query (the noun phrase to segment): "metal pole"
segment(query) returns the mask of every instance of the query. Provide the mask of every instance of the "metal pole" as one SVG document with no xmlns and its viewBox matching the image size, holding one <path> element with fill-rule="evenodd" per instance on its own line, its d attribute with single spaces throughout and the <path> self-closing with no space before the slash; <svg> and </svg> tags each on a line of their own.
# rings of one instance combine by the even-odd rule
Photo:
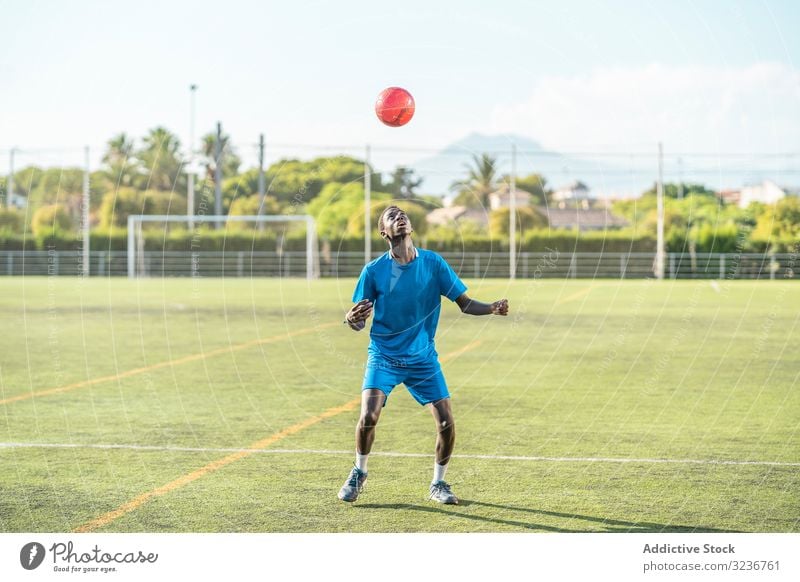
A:
<svg viewBox="0 0 800 582">
<path fill-rule="evenodd" d="M 371 194 L 371 179 L 370 158 L 371 150 L 368 144 L 366 150 L 364 173 L 365 207 L 365 245 L 364 249 L 365 259 L 365 263 L 371 262 L 371 221 L 370 216 Z"/>
<path fill-rule="evenodd" d="M 15 156 L 16 148 L 12 147 L 10 151 L 9 166 L 9 171 L 7 187 L 7 199 L 6 203 L 9 207 L 13 204 L 14 190 L 14 172 Z"/>
<path fill-rule="evenodd" d="M 509 198 L 509 249 L 510 271 L 510 278 L 515 280 L 516 274 L 516 144 L 512 144 L 512 153 Z"/>
<path fill-rule="evenodd" d="M 135 237 L 134 233 L 135 223 L 135 215 L 129 215 L 128 219 L 127 238 L 128 236 L 127 249 L 127 256 L 128 278 L 135 278 Z"/>
<path fill-rule="evenodd" d="M 259 165 L 258 184 L 259 206 L 258 213 L 260 216 L 263 212 L 263 208 L 265 200 L 265 188 L 264 165 L 264 151 L 265 145 L 264 138 L 264 134 L 260 134 L 259 139 Z M 264 222 L 258 222 L 258 230 L 263 232 L 264 226 Z"/>
<path fill-rule="evenodd" d="M 315 226 L 312 219 L 308 218 L 306 221 L 306 277 L 309 282 L 314 278 L 314 249 L 313 247 L 314 231 Z"/>
<path fill-rule="evenodd" d="M 90 150 L 89 146 L 85 146 L 85 166 L 83 178 L 83 203 L 82 214 L 83 256 L 82 275 L 87 278 L 90 274 L 90 225 L 89 221 L 90 199 Z"/>
<path fill-rule="evenodd" d="M 658 148 L 658 169 L 657 192 L 657 241 L 656 264 L 656 277 L 661 281 L 664 277 L 665 250 L 664 245 L 664 207 L 663 184 L 663 145 L 659 141 Z"/>
<path fill-rule="evenodd" d="M 187 173 L 188 184 L 187 182 L 187 215 L 190 217 L 194 216 L 194 209 L 195 205 L 194 196 L 195 177 L 194 172 L 194 166 L 195 140 L 194 136 L 195 126 L 195 102 L 197 86 L 195 83 L 190 86 L 190 122 L 189 145 L 189 170 Z M 194 229 L 194 223 L 190 220 L 188 224 L 190 230 Z"/>
<path fill-rule="evenodd" d="M 222 175 L 222 134 L 221 123 L 217 122 L 217 132 L 215 146 L 215 214 L 218 216 L 222 215 L 222 191 L 221 187 Z M 219 229 L 222 227 L 222 222 L 216 222 L 216 228 Z"/>
</svg>

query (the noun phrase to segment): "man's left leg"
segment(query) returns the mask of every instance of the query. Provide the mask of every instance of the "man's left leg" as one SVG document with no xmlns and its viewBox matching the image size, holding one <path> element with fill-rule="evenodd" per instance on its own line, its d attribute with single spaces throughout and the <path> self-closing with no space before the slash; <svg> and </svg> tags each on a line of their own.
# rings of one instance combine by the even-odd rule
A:
<svg viewBox="0 0 800 582">
<path fill-rule="evenodd" d="M 444 479 L 448 464 L 454 448 L 455 440 L 455 429 L 450 397 L 447 397 L 431 403 L 431 411 L 437 426 L 436 455 L 433 478 L 430 488 L 430 496 L 433 500 L 446 504 L 458 504 L 458 499 L 452 492 L 449 485 Z"/>
</svg>

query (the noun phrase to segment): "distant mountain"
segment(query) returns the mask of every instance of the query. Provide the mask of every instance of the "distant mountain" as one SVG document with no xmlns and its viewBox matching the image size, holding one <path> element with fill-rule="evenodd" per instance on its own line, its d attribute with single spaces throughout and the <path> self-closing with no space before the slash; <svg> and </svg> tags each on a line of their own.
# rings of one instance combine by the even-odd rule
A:
<svg viewBox="0 0 800 582">
<path fill-rule="evenodd" d="M 650 186 L 655 180 L 655 169 L 635 169 L 548 150 L 532 139 L 512 134 L 488 135 L 473 133 L 449 145 L 433 156 L 418 160 L 410 165 L 424 180 L 421 190 L 426 194 L 445 195 L 450 193 L 449 187 L 453 182 L 466 176 L 466 165 L 471 164 L 472 156 L 487 153 L 497 158 L 498 172 L 502 176 L 511 172 L 511 148 L 514 143 L 517 148 L 517 176 L 525 176 L 535 172 L 545 175 L 549 188 L 557 188 L 574 180 L 580 180 L 589 186 L 592 195 L 608 194 L 627 195 L 640 192 Z"/>
<path fill-rule="evenodd" d="M 654 185 L 657 178 L 658 164 L 655 144 L 649 152 L 646 147 L 638 147 L 636 152 L 603 151 L 562 153 L 546 149 L 535 140 L 514 134 L 488 135 L 473 133 L 443 148 L 436 154 L 409 164 L 424 181 L 420 190 L 424 194 L 451 195 L 449 187 L 455 181 L 466 177 L 466 165 L 471 164 L 472 156 L 487 153 L 496 157 L 500 176 L 511 172 L 511 144 L 517 145 L 517 176 L 525 176 L 537 171 L 547 179 L 547 188 L 556 189 L 577 179 L 588 186 L 592 197 L 626 197 L 637 196 Z M 682 157 L 666 152 L 664 162 L 664 182 L 676 182 L 680 181 L 703 184 L 713 189 L 736 188 L 770 179 L 783 186 L 795 184 L 799 173 L 795 158 L 735 157 L 722 154 L 717 158 L 712 155 L 694 156 L 688 153 Z"/>
</svg>

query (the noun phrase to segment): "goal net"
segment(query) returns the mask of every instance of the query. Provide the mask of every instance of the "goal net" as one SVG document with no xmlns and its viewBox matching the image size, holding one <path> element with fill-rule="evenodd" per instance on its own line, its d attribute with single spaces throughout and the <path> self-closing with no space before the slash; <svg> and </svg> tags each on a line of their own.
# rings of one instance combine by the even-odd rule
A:
<svg viewBox="0 0 800 582">
<path fill-rule="evenodd" d="M 317 251 L 316 228 L 314 219 L 307 215 L 221 216 L 130 215 L 128 219 L 127 240 L 127 265 L 129 278 L 178 276 L 209 277 L 303 277 L 310 279 L 319 277 L 319 259 Z"/>
</svg>

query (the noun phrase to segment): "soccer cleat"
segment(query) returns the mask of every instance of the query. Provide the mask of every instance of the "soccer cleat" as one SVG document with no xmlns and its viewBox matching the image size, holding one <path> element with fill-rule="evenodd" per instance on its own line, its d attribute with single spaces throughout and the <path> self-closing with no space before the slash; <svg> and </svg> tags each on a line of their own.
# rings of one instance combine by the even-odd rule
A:
<svg viewBox="0 0 800 582">
<path fill-rule="evenodd" d="M 449 484 L 442 480 L 439 481 L 430 485 L 430 494 L 429 499 L 430 499 L 443 504 L 451 504 L 456 505 L 460 502 L 454 493 L 453 493 Z"/>
<path fill-rule="evenodd" d="M 339 499 L 346 502 L 355 502 L 359 495 L 363 491 L 365 482 L 367 477 L 367 473 L 358 469 L 357 467 L 353 467 L 349 476 L 340 490 L 338 494 Z"/>
</svg>

